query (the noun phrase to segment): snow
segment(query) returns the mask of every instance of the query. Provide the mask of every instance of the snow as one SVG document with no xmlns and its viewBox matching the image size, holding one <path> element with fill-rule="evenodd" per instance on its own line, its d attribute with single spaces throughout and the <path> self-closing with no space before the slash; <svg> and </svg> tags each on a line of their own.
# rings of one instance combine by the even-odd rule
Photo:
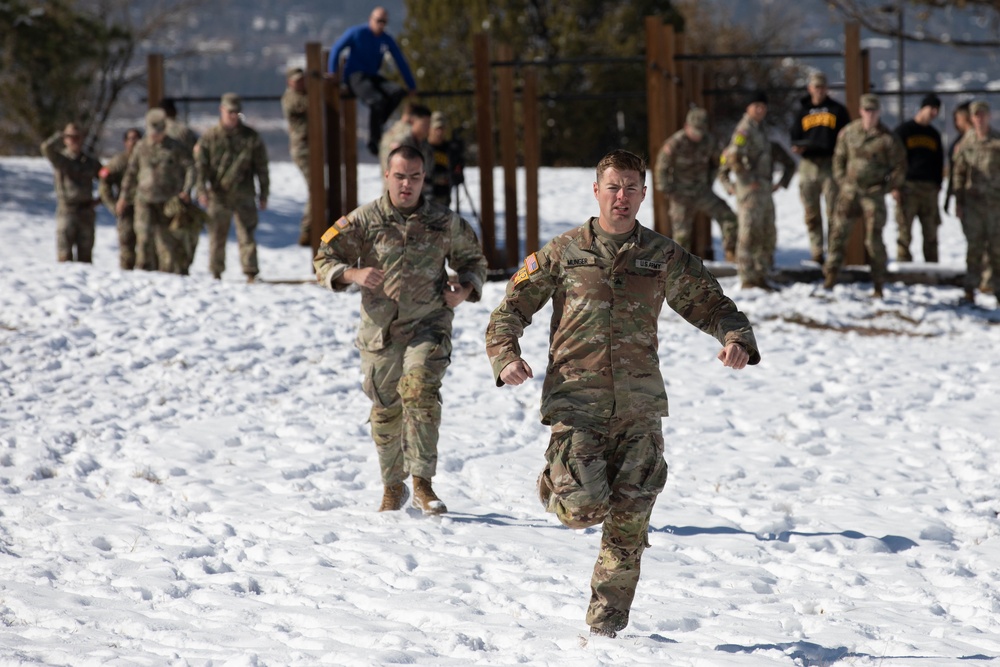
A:
<svg viewBox="0 0 1000 667">
<path fill-rule="evenodd" d="M 443 390 L 444 414 L 436 488 L 451 511 L 441 518 L 424 518 L 412 510 L 377 514 L 381 488 L 354 345 L 359 294 L 335 294 L 310 283 L 243 284 L 233 237 L 222 282 L 209 278 L 204 235 L 190 277 L 119 271 L 113 219 L 101 210 L 93 266 L 56 263 L 50 167 L 40 158 L 4 158 L 0 168 L 0 491 L 0 664 L 5 665 L 665 665 L 954 665 L 1000 658 L 1000 458 L 997 454 L 1000 328 L 993 297 L 978 297 L 986 309 L 956 308 L 958 287 L 890 284 L 883 302 L 869 300 L 870 283 L 840 285 L 827 295 L 815 284 L 794 284 L 777 293 L 739 289 L 736 277 L 720 281 L 753 322 L 764 361 L 738 373 L 716 361 L 717 343 L 667 311 L 662 316 L 659 347 L 673 415 L 663 422 L 671 478 L 655 509 L 630 627 L 617 639 L 589 638 L 584 617 L 600 531 L 567 529 L 541 510 L 534 486 L 549 435 L 538 419 L 540 372 L 546 360 L 547 314 L 540 314 L 522 342 L 537 378 L 521 388 L 494 387 L 482 336 L 505 285 L 488 283 L 481 303 L 461 305 L 456 313 L 453 360 Z M 309 252 L 294 244 L 306 189 L 292 163 L 278 163 L 258 236 L 263 279 L 309 281 Z M 541 217 L 546 240 L 595 214 L 591 169 L 548 169 L 541 173 Z M 796 183 L 777 194 L 780 265 L 796 265 L 809 257 Z M 940 256 L 946 268 L 962 270 L 966 245 L 956 218 L 944 215 Z M 370 166 L 361 167 L 362 202 L 377 196 L 381 185 Z M 884 235 L 892 258 L 896 241 L 892 222 Z M 470 193 L 478 197 L 478 173 L 468 170 Z"/>
</svg>

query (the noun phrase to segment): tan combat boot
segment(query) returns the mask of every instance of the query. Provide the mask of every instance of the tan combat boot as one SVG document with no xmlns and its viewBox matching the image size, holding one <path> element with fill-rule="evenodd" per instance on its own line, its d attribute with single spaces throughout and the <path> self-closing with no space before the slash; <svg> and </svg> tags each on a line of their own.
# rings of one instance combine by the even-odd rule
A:
<svg viewBox="0 0 1000 667">
<path fill-rule="evenodd" d="M 395 485 L 388 485 L 384 487 L 384 492 L 381 504 L 378 510 L 380 512 L 401 510 L 409 497 L 409 488 L 401 482 Z"/>
<path fill-rule="evenodd" d="M 836 284 L 837 280 L 837 276 L 836 272 L 824 270 L 824 289 L 829 290 L 833 289 Z"/>
<path fill-rule="evenodd" d="M 549 470 L 547 466 L 541 472 L 537 480 L 537 484 L 538 496 L 541 503 L 546 512 L 550 512 L 550 505 L 552 494 L 552 482 L 548 474 Z"/>
<path fill-rule="evenodd" d="M 419 509 L 426 515 L 439 515 L 447 512 L 447 508 L 443 502 L 437 497 L 432 488 L 430 480 L 421 477 L 413 476 L 414 495 L 412 504 L 414 508 Z"/>
</svg>

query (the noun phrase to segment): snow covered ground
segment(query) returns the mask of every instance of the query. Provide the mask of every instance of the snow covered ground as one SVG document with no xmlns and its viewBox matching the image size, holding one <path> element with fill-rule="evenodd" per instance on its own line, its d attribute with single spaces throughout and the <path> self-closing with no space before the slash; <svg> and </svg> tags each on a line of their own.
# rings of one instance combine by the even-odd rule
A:
<svg viewBox="0 0 1000 667">
<path fill-rule="evenodd" d="M 538 505 L 534 485 L 549 435 L 538 420 L 539 378 L 520 388 L 495 389 L 483 347 L 483 331 L 505 285 L 488 283 L 482 303 L 461 305 L 456 315 L 453 362 L 445 382 L 440 468 L 434 484 L 452 512 L 434 520 L 410 511 L 376 514 L 381 488 L 353 342 L 360 304 L 357 293 L 334 294 L 311 284 L 243 284 L 233 239 L 223 282 L 209 279 L 204 236 L 190 278 L 118 270 L 113 219 L 101 210 L 94 265 L 56 264 L 50 168 L 41 158 L 0 159 L 0 665 L 626 665 L 950 665 L 1000 662 L 999 394 L 1000 313 L 954 307 L 961 290 L 953 287 L 887 285 L 885 302 L 869 301 L 870 284 L 840 285 L 828 296 L 814 284 L 795 284 L 775 294 L 739 289 L 734 277 L 720 281 L 754 323 L 764 361 L 738 374 L 716 362 L 717 343 L 666 311 L 659 344 L 673 414 L 663 422 L 671 478 L 656 507 L 631 624 L 620 639 L 588 638 L 583 620 L 600 531 L 565 529 Z M 293 164 L 273 164 L 273 195 L 259 232 L 262 279 L 309 279 L 310 254 L 294 244 L 305 189 Z M 595 214 L 591 169 L 559 169 L 541 173 L 541 216 L 546 240 Z M 778 193 L 779 264 L 794 265 L 809 257 L 796 189 Z M 947 215 L 941 230 L 943 264 L 961 269 L 966 245 L 956 218 Z M 525 356 L 538 372 L 546 359 L 547 314 L 541 314 L 524 339 Z M 362 202 L 377 196 L 380 186 L 370 167 L 361 170 Z M 477 173 L 469 171 L 469 189 L 477 196 Z M 894 256 L 894 225 L 885 235 Z"/>
</svg>

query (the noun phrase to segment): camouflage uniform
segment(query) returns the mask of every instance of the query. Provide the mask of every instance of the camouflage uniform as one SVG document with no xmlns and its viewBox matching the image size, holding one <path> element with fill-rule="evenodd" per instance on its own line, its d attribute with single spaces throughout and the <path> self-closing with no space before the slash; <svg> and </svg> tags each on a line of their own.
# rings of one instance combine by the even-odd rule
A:
<svg viewBox="0 0 1000 667">
<path fill-rule="evenodd" d="M 209 270 L 217 279 L 225 270 L 226 243 L 232 219 L 235 215 L 241 265 L 244 274 L 251 279 L 259 273 L 255 232 L 258 222 L 254 177 L 258 180 L 260 201 L 266 201 L 269 195 L 269 175 L 266 148 L 258 133 L 241 122 L 235 129 L 228 130 L 220 124 L 209 129 L 199 140 L 195 150 L 197 167 L 197 190 L 199 196 L 208 195 L 209 235 Z"/>
<path fill-rule="evenodd" d="M 193 163 L 188 149 L 180 143 L 168 136 L 163 137 L 162 143 L 155 142 L 147 135 L 135 145 L 122 181 L 122 197 L 135 207 L 135 226 L 137 241 L 137 254 L 136 263 L 140 266 L 147 266 L 150 261 L 146 254 L 150 245 L 155 247 L 157 265 L 159 270 L 170 273 L 184 273 L 185 268 L 179 259 L 182 249 L 176 236 L 170 229 L 171 218 L 165 209 L 168 202 L 179 194 L 191 189 L 194 179 Z"/>
<path fill-rule="evenodd" d="M 130 154 L 124 151 L 112 157 L 100 171 L 99 191 L 102 202 L 111 213 L 115 214 L 116 206 L 121 190 L 121 183 L 127 167 Z M 121 216 L 117 216 L 117 228 L 119 243 L 119 262 L 121 270 L 133 270 L 136 264 L 136 236 L 134 222 L 134 206 L 129 204 Z M 145 253 L 146 260 L 154 263 L 150 266 L 139 266 L 145 270 L 155 270 L 155 256 L 151 238 L 147 239 L 149 246 Z"/>
<path fill-rule="evenodd" d="M 411 131 L 410 123 L 400 118 L 387 130 L 383 134 L 380 140 L 378 154 L 381 172 L 385 172 L 387 168 L 387 161 L 389 153 L 395 148 L 400 145 L 404 138 L 410 135 Z"/>
<path fill-rule="evenodd" d="M 71 154 L 62 148 L 62 132 L 57 132 L 42 143 L 40 148 L 42 155 L 48 159 L 54 168 L 57 203 L 56 223 L 57 257 L 59 262 L 74 261 L 74 247 L 76 251 L 75 261 L 91 263 L 95 236 L 96 213 L 94 207 L 97 202 L 93 195 L 93 181 L 98 178 L 101 164 L 97 158 L 87 153 Z"/>
<path fill-rule="evenodd" d="M 310 182 L 309 173 L 309 152 L 307 115 L 308 107 L 308 96 L 291 88 L 287 88 L 283 94 L 281 100 L 282 112 L 288 124 L 290 156 L 300 171 L 308 187 Z M 300 225 L 300 238 L 304 240 L 309 239 L 311 207 L 308 196 Z"/>
<path fill-rule="evenodd" d="M 1000 132 L 991 128 L 986 138 L 980 138 L 974 130 L 969 130 L 959 144 L 954 157 L 953 186 L 957 202 L 963 211 L 962 222 L 967 241 L 967 269 L 964 284 L 967 291 L 974 291 L 979 284 L 984 262 L 984 254 L 992 271 L 990 279 L 994 295 L 1000 295 L 1000 223 L 995 216 L 1000 204 Z"/>
<path fill-rule="evenodd" d="M 604 231 L 595 217 L 582 226 L 557 237 L 528 259 L 507 285 L 505 298 L 493 313 L 486 333 L 486 347 L 498 387 L 502 370 L 522 356 L 518 340 L 536 313 L 552 298 L 549 359 L 542 390 L 541 420 L 552 428 L 542 480 L 552 491 L 548 506 L 567 527 L 580 528 L 604 523 L 601 550 L 594 570 L 587 624 L 614 633 L 627 625 L 652 507 L 667 478 L 660 419 L 668 415 L 668 404 L 657 351 L 658 318 L 664 301 L 686 320 L 726 345 L 735 341 L 746 347 L 753 365 L 761 360 L 751 327 L 700 260 L 673 241 L 637 224 L 632 232 L 615 236 Z"/>
<path fill-rule="evenodd" d="M 448 280 L 444 261 L 458 274 L 458 281 L 472 285 L 471 302 L 479 301 L 487 265 L 478 240 L 470 224 L 449 210 L 425 201 L 407 217 L 391 205 L 388 193 L 381 198 L 359 208 L 341 218 L 326 231 L 313 264 L 319 281 L 335 291 L 347 290 L 348 285 L 336 281 L 346 270 L 360 263 L 360 267 L 375 267 L 385 272 L 384 282 L 375 289 L 362 288 L 361 321 L 356 341 L 361 354 L 365 394 L 372 400 L 371 419 L 372 436 L 377 448 L 383 483 L 388 487 L 402 482 L 408 474 L 430 480 L 436 472 L 438 435 L 441 416 L 440 386 L 450 360 L 453 309 L 446 305 L 443 296 Z"/>
<path fill-rule="evenodd" d="M 870 132 L 864 129 L 862 118 L 847 125 L 840 133 L 834 155 L 834 175 L 840 190 L 834 213 L 829 255 L 824 267 L 826 277 L 836 276 L 843 264 L 846 244 L 858 215 L 863 215 L 865 223 L 865 246 L 870 257 L 872 281 L 878 291 L 884 283 L 887 271 L 887 255 L 883 239 L 883 231 L 886 220 L 885 196 L 888 192 L 903 187 L 906 170 L 905 150 L 898 137 L 880 122 Z"/>
<path fill-rule="evenodd" d="M 192 264 L 201 233 L 205 226 L 204 222 L 207 216 L 195 205 L 176 200 L 165 210 L 172 219 L 170 229 L 176 240 L 176 249 L 175 260 L 181 274 L 187 275 Z M 198 139 L 197 135 L 189 126 L 168 115 L 165 121 L 165 134 L 179 142 L 184 146 L 192 160 L 194 159 L 194 148 Z"/>
<path fill-rule="evenodd" d="M 773 149 L 761 126 L 747 114 L 743 115 L 719 161 L 723 168 L 719 175 L 728 182 L 728 173 L 732 172 L 736 177 L 735 195 L 737 199 L 739 227 L 737 242 L 737 266 L 739 275 L 744 285 L 765 286 L 772 266 L 776 242 L 775 212 L 772 194 L 773 160 Z"/>
<path fill-rule="evenodd" d="M 721 227 L 723 247 L 727 255 L 735 253 L 738 227 L 737 216 L 722 199 L 713 192 L 712 188 L 719 162 L 719 156 L 713 141 L 706 133 L 699 142 L 692 141 L 682 129 L 675 133 L 664 143 L 656 161 L 655 172 L 656 187 L 670 199 L 669 215 L 673 239 L 688 251 L 693 249 L 692 233 L 695 215 L 703 212 L 718 221 Z"/>
</svg>

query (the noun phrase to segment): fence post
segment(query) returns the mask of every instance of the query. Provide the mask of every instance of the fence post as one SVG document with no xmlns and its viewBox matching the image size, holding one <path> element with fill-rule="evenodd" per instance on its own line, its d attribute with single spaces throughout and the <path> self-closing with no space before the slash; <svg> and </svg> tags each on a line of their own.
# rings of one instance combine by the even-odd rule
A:
<svg viewBox="0 0 1000 667">
<path fill-rule="evenodd" d="M 668 67 L 664 60 L 664 27 L 661 19 L 656 16 L 646 16 L 645 21 L 646 56 L 647 124 L 649 161 L 655 174 L 655 161 L 662 145 L 668 136 L 666 128 L 668 115 L 674 112 L 664 104 L 666 79 Z M 653 229 L 663 234 L 669 226 L 667 215 L 667 199 L 656 186 L 654 175 L 651 201 L 653 212 Z"/>
<path fill-rule="evenodd" d="M 475 80 L 476 127 L 480 176 L 480 201 L 482 241 L 484 253 L 490 269 L 499 269 L 496 248 L 493 173 L 494 154 L 492 118 L 492 87 L 490 67 L 490 48 L 488 34 L 478 32 L 474 37 L 473 47 Z"/>
<path fill-rule="evenodd" d="M 860 42 L 860 25 L 856 22 L 847 22 L 845 28 L 845 103 L 852 119 L 857 118 L 860 106 L 860 97 L 865 91 L 863 87 L 866 76 L 863 69 L 863 58 Z M 865 226 L 857 221 L 846 244 L 844 259 L 846 265 L 861 265 L 866 263 L 866 255 L 864 242 Z M 828 214 L 828 219 L 832 219 L 832 215 Z"/>
<path fill-rule="evenodd" d="M 328 227 L 327 214 L 324 197 L 325 185 L 324 163 L 325 161 L 323 117 L 323 71 L 321 45 L 315 42 L 308 42 L 305 49 L 306 65 L 307 119 L 308 153 L 308 199 L 310 214 L 310 243 L 313 257 L 319 248 L 321 237 Z"/>
<path fill-rule="evenodd" d="M 541 158 L 541 149 L 538 102 L 538 76 L 536 68 L 528 67 L 524 75 L 523 108 L 525 188 L 526 204 L 525 227 L 525 255 L 535 252 L 539 249 L 538 177 Z"/>
<path fill-rule="evenodd" d="M 348 212 L 343 205 L 342 162 L 343 149 L 341 132 L 340 93 L 339 77 L 333 74 L 332 78 L 323 78 L 323 97 L 325 104 L 326 147 L 327 157 L 326 163 L 327 175 L 327 224 L 332 223 L 334 219 Z M 329 53 L 320 61 L 325 62 Z"/>
<path fill-rule="evenodd" d="M 517 200 L 517 138 L 515 124 L 515 66 L 498 66 L 497 73 L 498 86 L 499 134 L 500 157 L 504 173 L 505 253 L 505 266 L 507 270 L 517 265 L 520 258 L 520 251 Z M 497 50 L 497 58 L 504 63 L 514 60 L 514 50 L 509 44 L 499 44 Z"/>
<path fill-rule="evenodd" d="M 149 108 L 151 109 L 160 105 L 164 97 L 164 55 L 156 53 L 152 53 L 147 56 L 147 99 Z"/>
</svg>

